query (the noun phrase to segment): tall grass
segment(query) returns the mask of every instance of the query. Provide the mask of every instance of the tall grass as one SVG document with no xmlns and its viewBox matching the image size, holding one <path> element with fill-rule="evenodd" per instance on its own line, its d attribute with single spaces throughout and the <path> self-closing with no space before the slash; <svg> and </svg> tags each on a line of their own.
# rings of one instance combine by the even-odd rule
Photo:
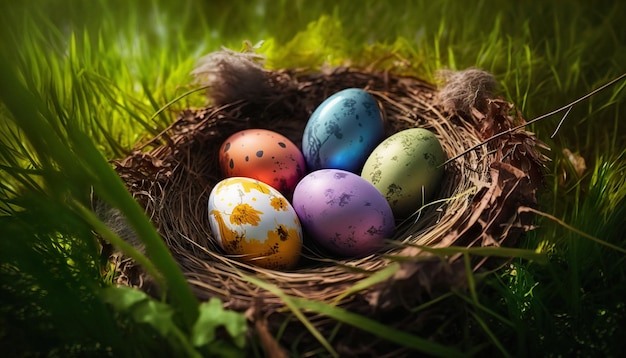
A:
<svg viewBox="0 0 626 358">
<path fill-rule="evenodd" d="M 529 119 L 567 103 L 626 71 L 626 32 L 619 30 L 626 6 L 619 2 L 571 2 L 566 5 L 550 2 L 365 1 L 361 2 L 249 1 L 74 1 L 39 0 L 0 4 L 1 77 L 0 103 L 0 335 L 1 349 L 11 355 L 223 355 L 244 354 L 244 317 L 224 310 L 216 302 L 196 303 L 153 228 L 105 161 L 125 156 L 136 143 L 169 125 L 179 109 L 205 104 L 201 94 L 190 95 L 156 117 L 155 113 L 172 99 L 194 87 L 188 74 L 199 56 L 223 46 L 239 49 L 245 39 L 254 44 L 265 40 L 258 50 L 267 56 L 267 65 L 274 68 L 349 64 L 353 66 L 395 70 L 435 81 L 438 68 L 481 67 L 494 73 L 502 86 L 500 93 L 520 108 Z M 451 342 L 463 352 L 501 355 L 618 354 L 626 338 L 619 325 L 626 320 L 623 283 L 626 273 L 624 254 L 593 242 L 553 221 L 539 217 L 539 228 L 526 236 L 521 246 L 549 254 L 549 265 L 513 258 L 510 267 L 482 276 L 475 292 L 451 292 L 436 303 L 447 307 L 441 329 L 431 334 L 430 352 L 445 352 L 436 343 Z M 626 247 L 621 227 L 626 210 L 625 162 L 626 130 L 621 119 L 626 109 L 624 82 L 574 107 L 555 136 L 550 138 L 561 117 L 550 118 L 530 127 L 553 149 L 544 187 L 540 195 L 540 208 L 581 231 L 622 248 Z M 149 260 L 127 246 L 126 251 L 158 275 L 167 295 L 160 301 L 126 289 L 110 289 L 94 232 L 124 247 L 87 209 L 91 188 L 130 218 L 149 247 Z M 286 298 L 296 309 L 310 309 L 348 323 L 379 329 L 378 323 L 331 306 Z M 589 168 L 579 177 L 562 149 L 581 154 Z M 213 335 L 217 326 L 228 327 L 224 340 Z M 423 337 L 412 337 L 406 343 L 418 346 Z"/>
</svg>

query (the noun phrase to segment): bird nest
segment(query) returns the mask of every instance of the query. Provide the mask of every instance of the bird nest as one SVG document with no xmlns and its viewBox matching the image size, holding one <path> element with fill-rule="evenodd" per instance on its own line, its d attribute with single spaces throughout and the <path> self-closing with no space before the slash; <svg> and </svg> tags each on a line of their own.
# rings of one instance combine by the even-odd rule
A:
<svg viewBox="0 0 626 358">
<path fill-rule="evenodd" d="M 440 88 L 417 78 L 348 68 L 337 68 L 316 72 L 293 69 L 268 71 L 253 57 L 226 52 L 205 59 L 194 73 L 206 88 L 211 105 L 204 108 L 183 110 L 172 125 L 157 136 L 142 144 L 127 157 L 114 162 L 117 171 L 134 197 L 142 205 L 171 251 L 196 296 L 202 301 L 217 296 L 227 308 L 246 313 L 260 335 L 269 332 L 284 344 L 298 342 L 302 346 L 315 343 L 315 339 L 286 308 L 284 295 L 323 303 L 372 318 L 389 325 L 415 331 L 417 318 L 410 309 L 454 288 L 467 288 L 467 271 L 461 250 L 436 251 L 441 248 L 514 246 L 521 234 L 532 227 L 532 214 L 522 208 L 534 206 L 545 158 L 538 150 L 545 146 L 531 133 L 523 129 L 524 120 L 514 105 L 492 95 L 494 81 L 490 74 L 477 70 L 444 73 L 447 85 Z M 378 101 L 384 119 L 387 136 L 407 128 L 422 127 L 436 134 L 448 158 L 443 181 L 433 203 L 420 207 L 412 217 L 397 225 L 394 235 L 380 252 L 361 258 L 323 257 L 305 245 L 299 265 L 290 271 L 276 271 L 248 265 L 226 255 L 216 243 L 210 228 L 207 201 L 212 188 L 222 178 L 217 153 L 224 140 L 237 131 L 252 128 L 268 129 L 280 133 L 300 146 L 304 128 L 312 112 L 329 96 L 345 88 L 362 88 Z M 338 325 L 336 320 L 318 312 L 305 312 L 306 321 L 325 337 L 334 337 L 331 343 L 340 351 L 353 353 L 366 346 L 369 351 L 377 338 L 349 325 Z M 150 291 L 145 275 L 129 260 L 119 266 L 118 282 Z M 482 256 L 471 258 L 471 266 L 474 271 L 500 262 Z"/>
</svg>

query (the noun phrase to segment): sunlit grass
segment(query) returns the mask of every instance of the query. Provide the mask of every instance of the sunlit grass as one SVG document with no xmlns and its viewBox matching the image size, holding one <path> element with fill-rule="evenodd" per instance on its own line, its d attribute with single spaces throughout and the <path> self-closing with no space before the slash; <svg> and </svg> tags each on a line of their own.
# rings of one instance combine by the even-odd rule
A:
<svg viewBox="0 0 626 358">
<path fill-rule="evenodd" d="M 199 57 L 224 45 L 238 50 L 245 39 L 260 46 L 269 67 L 278 68 L 345 64 L 363 68 L 390 69 L 434 81 L 439 68 L 461 69 L 473 66 L 492 71 L 502 86 L 500 94 L 520 107 L 527 120 L 566 104 L 626 71 L 626 34 L 620 30 L 625 6 L 618 2 L 587 3 L 515 2 L 478 1 L 462 5 L 455 1 L 368 1 L 359 2 L 261 1 L 104 1 L 63 2 L 47 0 L 26 2 L 4 2 L 0 7 L 0 38 L 6 67 L 1 70 L 19 81 L 10 88 L 4 87 L 0 112 L 0 263 L 2 298 L 0 337 L 3 347 L 12 339 L 16 355 L 22 347 L 31 347 L 31 354 L 51 350 L 59 355 L 110 352 L 124 354 L 176 352 L 176 341 L 153 342 L 153 331 L 138 324 L 141 320 L 120 309 L 114 315 L 98 294 L 106 284 L 92 230 L 108 235 L 84 210 L 91 185 L 133 219 L 148 240 L 157 238 L 103 160 L 123 157 L 137 143 L 166 127 L 181 109 L 206 103 L 200 92 L 186 97 L 155 117 L 158 110 L 193 87 L 189 73 Z M 472 292 L 453 292 L 436 304 L 450 307 L 446 321 L 430 338 L 445 342 L 457 340 L 456 348 L 469 352 L 521 355 L 584 353 L 615 354 L 626 338 L 617 326 L 626 319 L 623 283 L 626 275 L 624 254 L 594 242 L 552 221 L 539 218 L 539 228 L 524 238 L 523 248 L 540 251 L 551 259 L 548 265 L 516 258 L 503 270 L 481 277 Z M 626 133 L 622 118 L 626 109 L 625 82 L 575 106 L 554 138 L 550 138 L 561 117 L 555 116 L 530 127 L 552 150 L 544 187 L 539 196 L 540 208 L 583 232 L 622 248 L 626 246 L 621 226 L 626 213 L 625 157 Z M 372 332 L 382 328 L 375 321 L 314 302 L 291 300 L 295 309 L 311 309 L 350 324 L 365 324 Z M 165 282 L 175 286 L 179 277 L 166 258 L 157 256 L 150 261 L 165 274 Z M 588 169 L 578 178 L 562 149 L 578 153 L 586 159 Z M 182 308 L 174 296 L 173 311 L 190 321 L 192 308 Z M 125 349 L 123 334 L 131 332 L 137 337 L 138 347 Z M 226 353 L 192 345 L 184 339 L 179 337 L 188 351 Z M 142 301 L 162 314 L 170 309 L 149 301 Z M 33 347 L 27 336 L 45 337 Z M 407 344 L 420 344 L 420 337 L 408 338 Z M 70 311 L 79 321 L 63 321 Z M 447 352 L 433 343 L 434 352 Z M 317 337 L 323 346 L 329 337 Z M 183 333 L 192 326 L 181 324 Z M 242 352 L 237 346 L 227 352 Z"/>
</svg>

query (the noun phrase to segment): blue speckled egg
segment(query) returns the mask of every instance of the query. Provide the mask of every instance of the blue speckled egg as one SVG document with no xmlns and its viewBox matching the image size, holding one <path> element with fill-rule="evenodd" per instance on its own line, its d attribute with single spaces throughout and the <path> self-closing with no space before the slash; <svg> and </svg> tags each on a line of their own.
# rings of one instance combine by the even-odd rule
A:
<svg viewBox="0 0 626 358">
<path fill-rule="evenodd" d="M 303 134 L 302 149 L 308 169 L 312 171 L 325 168 L 341 169 L 355 173 L 360 173 L 362 167 L 372 150 L 383 140 L 384 132 L 384 127 L 379 108 L 375 98 L 363 89 L 350 88 L 335 93 L 319 105 L 309 119 Z"/>
</svg>

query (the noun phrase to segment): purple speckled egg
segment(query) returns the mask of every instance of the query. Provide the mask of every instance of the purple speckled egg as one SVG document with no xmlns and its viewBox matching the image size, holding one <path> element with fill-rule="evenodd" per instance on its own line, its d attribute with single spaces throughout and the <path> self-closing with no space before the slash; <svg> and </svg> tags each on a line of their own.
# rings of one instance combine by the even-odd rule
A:
<svg viewBox="0 0 626 358">
<path fill-rule="evenodd" d="M 322 169 L 313 172 L 304 177 L 296 186 L 293 197 L 293 206 L 307 234 L 324 247 L 339 255 L 355 257 L 371 254 L 383 246 L 384 239 L 389 238 L 393 233 L 395 222 L 391 208 L 384 196 L 370 183 L 361 177 L 348 171 L 336 169 Z"/>
</svg>

